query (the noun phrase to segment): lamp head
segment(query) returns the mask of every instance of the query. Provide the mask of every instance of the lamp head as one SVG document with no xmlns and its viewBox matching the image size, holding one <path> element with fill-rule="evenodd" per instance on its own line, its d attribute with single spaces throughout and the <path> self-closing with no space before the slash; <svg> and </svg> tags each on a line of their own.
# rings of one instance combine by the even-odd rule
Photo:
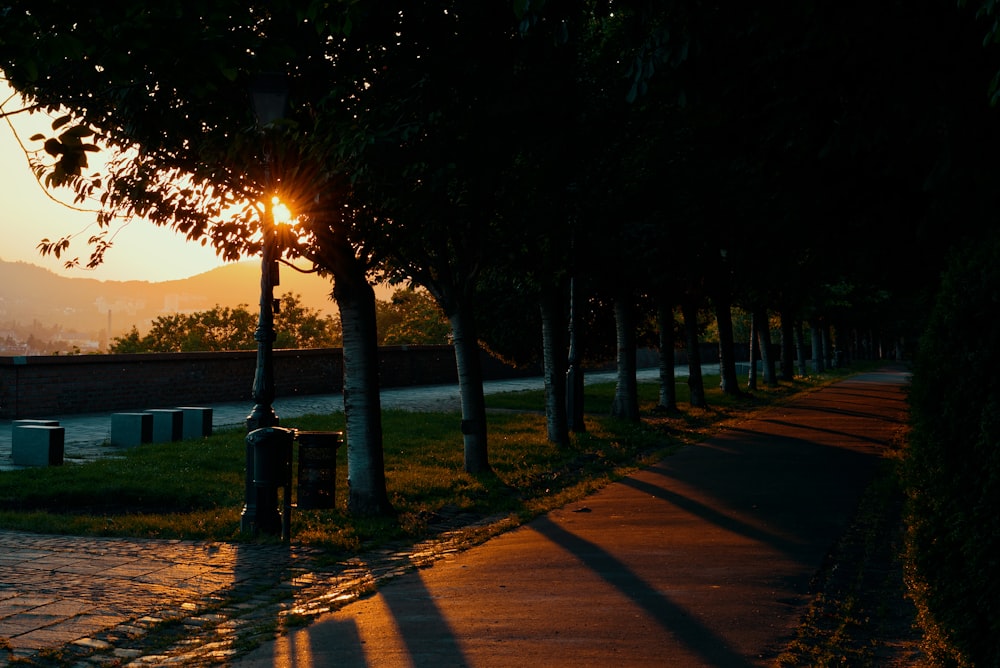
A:
<svg viewBox="0 0 1000 668">
<path fill-rule="evenodd" d="M 258 127 L 265 127 L 283 118 L 286 111 L 288 96 L 288 83 L 286 74 L 282 72 L 265 72 L 254 75 L 251 79 L 249 87 L 257 120 Z"/>
</svg>

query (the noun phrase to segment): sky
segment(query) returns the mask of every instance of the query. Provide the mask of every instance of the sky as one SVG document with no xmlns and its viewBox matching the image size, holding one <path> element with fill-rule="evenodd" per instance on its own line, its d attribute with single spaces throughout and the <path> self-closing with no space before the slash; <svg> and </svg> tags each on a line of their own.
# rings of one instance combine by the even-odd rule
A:
<svg viewBox="0 0 1000 668">
<path fill-rule="evenodd" d="M 183 236 L 144 220 L 133 220 L 117 234 L 113 247 L 106 253 L 104 265 L 92 270 L 84 268 L 64 269 L 63 259 L 40 255 L 36 247 L 43 238 L 54 240 L 70 234 L 78 235 L 68 252 L 69 257 L 79 256 L 84 266 L 89 255 L 86 239 L 96 231 L 96 213 L 76 211 L 51 200 L 32 174 L 25 155 L 6 120 L 0 118 L 0 246 L 0 259 L 7 261 L 22 261 L 44 267 L 60 275 L 105 280 L 142 280 L 156 282 L 189 277 L 220 266 L 222 262 L 211 249 L 186 240 Z M 40 142 L 30 142 L 30 137 L 37 132 L 51 132 L 51 119 L 41 114 L 20 114 L 9 118 L 22 142 L 30 149 Z M 0 78 L 0 101 L 5 112 L 20 107 L 20 98 L 16 96 L 8 101 L 12 91 Z M 73 202 L 70 191 L 57 191 L 56 195 L 65 202 Z"/>
</svg>

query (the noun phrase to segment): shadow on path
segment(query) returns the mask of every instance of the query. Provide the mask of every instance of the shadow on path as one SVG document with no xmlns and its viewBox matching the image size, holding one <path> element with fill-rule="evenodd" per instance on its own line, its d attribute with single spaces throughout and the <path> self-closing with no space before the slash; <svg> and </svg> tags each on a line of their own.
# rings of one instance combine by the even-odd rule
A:
<svg viewBox="0 0 1000 668">
<path fill-rule="evenodd" d="M 674 636 L 709 665 L 743 668 L 753 665 L 729 646 L 726 641 L 700 622 L 688 611 L 674 602 L 634 572 L 624 563 L 598 545 L 573 534 L 546 517 L 542 517 L 532 522 L 531 527 L 581 561 L 591 570 L 639 606 L 661 625 L 664 631 Z"/>
<path fill-rule="evenodd" d="M 404 587 L 388 587 L 378 594 L 363 598 L 357 603 L 364 604 L 364 612 L 353 618 L 334 617 L 278 638 L 275 642 L 272 656 L 268 664 L 276 667 L 321 668 L 333 665 L 346 667 L 421 666 L 464 666 L 469 665 L 445 617 L 434 602 L 435 595 L 425 587 L 419 574 L 411 574 Z M 426 643 L 426 638 L 435 638 L 433 643 Z"/>
</svg>

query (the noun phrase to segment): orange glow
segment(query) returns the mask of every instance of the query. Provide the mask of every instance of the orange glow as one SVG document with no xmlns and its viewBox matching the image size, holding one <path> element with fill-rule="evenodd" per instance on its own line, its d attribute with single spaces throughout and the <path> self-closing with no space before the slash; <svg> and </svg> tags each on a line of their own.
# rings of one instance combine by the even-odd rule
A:
<svg viewBox="0 0 1000 668">
<path fill-rule="evenodd" d="M 285 204 L 281 202 L 279 196 L 274 196 L 272 199 L 272 212 L 274 223 L 278 225 L 291 223 L 293 218 L 291 211 Z"/>
</svg>

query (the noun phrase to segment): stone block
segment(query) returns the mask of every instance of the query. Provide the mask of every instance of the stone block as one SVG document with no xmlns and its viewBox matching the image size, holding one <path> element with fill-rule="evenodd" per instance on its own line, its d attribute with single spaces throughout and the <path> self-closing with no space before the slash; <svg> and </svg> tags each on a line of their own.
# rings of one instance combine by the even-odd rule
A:
<svg viewBox="0 0 1000 668">
<path fill-rule="evenodd" d="M 181 407 L 179 408 L 183 413 L 183 437 L 185 440 L 194 439 L 198 439 L 212 435 L 212 421 L 213 415 L 212 408 L 208 407 Z"/>
<path fill-rule="evenodd" d="M 12 462 L 18 466 L 39 466 L 62 465 L 64 456 L 65 429 L 57 424 L 40 424 L 36 422 L 55 422 L 53 421 L 16 421 L 12 427 Z"/>
<path fill-rule="evenodd" d="M 12 421 L 12 427 L 32 425 L 47 426 L 59 426 L 59 422 L 57 420 L 49 419 L 20 419 Z"/>
<path fill-rule="evenodd" d="M 111 417 L 111 445 L 117 447 L 132 447 L 152 441 L 153 417 L 150 412 L 134 412 L 132 413 L 114 413 Z"/>
<path fill-rule="evenodd" d="M 156 443 L 176 441 L 183 439 L 183 411 L 180 409 L 151 409 L 145 412 L 149 413 L 153 416 L 152 423 L 152 442 Z"/>
</svg>

